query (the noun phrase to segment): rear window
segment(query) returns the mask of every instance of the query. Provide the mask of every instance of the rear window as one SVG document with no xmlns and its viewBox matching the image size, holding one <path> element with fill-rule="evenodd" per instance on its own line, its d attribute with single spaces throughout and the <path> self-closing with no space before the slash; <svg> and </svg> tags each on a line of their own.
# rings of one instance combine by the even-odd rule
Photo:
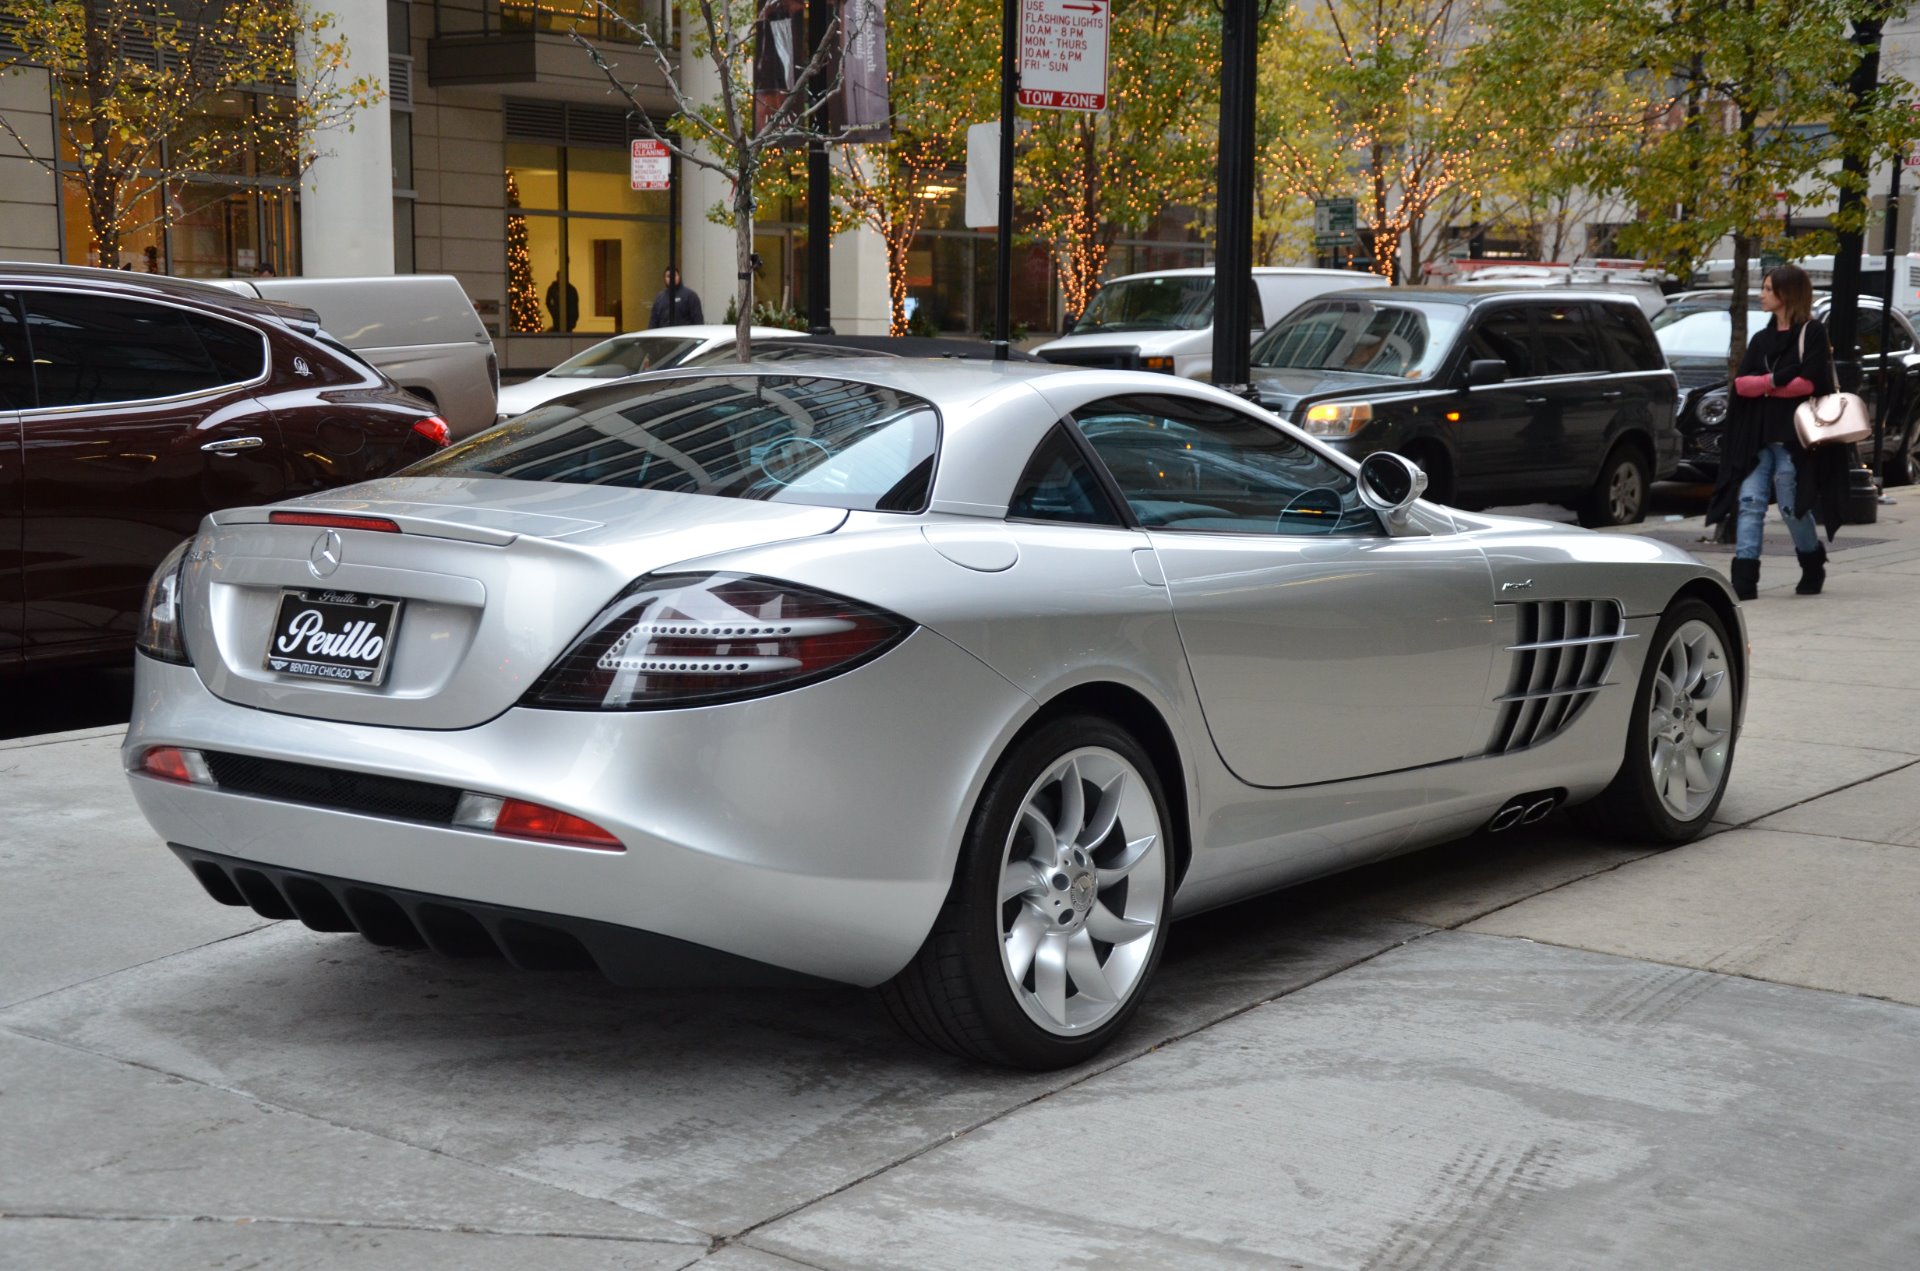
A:
<svg viewBox="0 0 1920 1271">
<path fill-rule="evenodd" d="M 639 383 L 572 396 L 476 435 L 406 469 L 408 475 L 485 477 L 631 488 L 877 511 L 919 512 L 926 508 L 938 445 L 938 415 L 929 402 L 898 390 L 820 377 L 776 376 L 704 376 Z"/>
</svg>

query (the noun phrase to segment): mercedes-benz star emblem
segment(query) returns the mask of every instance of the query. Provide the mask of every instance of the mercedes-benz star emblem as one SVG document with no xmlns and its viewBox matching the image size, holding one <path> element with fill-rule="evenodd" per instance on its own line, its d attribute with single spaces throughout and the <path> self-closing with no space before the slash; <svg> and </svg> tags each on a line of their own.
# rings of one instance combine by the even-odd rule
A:
<svg viewBox="0 0 1920 1271">
<path fill-rule="evenodd" d="M 332 530 L 325 530 L 316 538 L 308 554 L 308 569 L 315 578 L 324 578 L 333 574 L 340 564 L 343 556 L 343 544 L 340 535 Z"/>
</svg>

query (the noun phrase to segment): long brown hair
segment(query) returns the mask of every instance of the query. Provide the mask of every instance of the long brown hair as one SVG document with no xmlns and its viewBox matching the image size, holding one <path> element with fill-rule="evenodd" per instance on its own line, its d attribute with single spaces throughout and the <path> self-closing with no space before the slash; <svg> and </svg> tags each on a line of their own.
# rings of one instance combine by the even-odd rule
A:
<svg viewBox="0 0 1920 1271">
<path fill-rule="evenodd" d="M 1764 276 L 1786 311 L 1790 324 L 1802 324 L 1811 318 L 1814 296 L 1811 279 L 1807 272 L 1797 265 L 1783 264 L 1768 271 Z"/>
</svg>

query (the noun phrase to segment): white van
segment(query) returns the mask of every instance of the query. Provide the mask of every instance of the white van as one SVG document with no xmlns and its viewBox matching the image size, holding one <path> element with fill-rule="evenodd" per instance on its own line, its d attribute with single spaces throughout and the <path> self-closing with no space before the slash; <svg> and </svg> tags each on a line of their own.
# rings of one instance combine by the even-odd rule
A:
<svg viewBox="0 0 1920 1271">
<path fill-rule="evenodd" d="M 1126 275 L 1103 283 L 1069 335 L 1034 348 L 1031 352 L 1051 362 L 1084 366 L 1156 370 L 1203 381 L 1211 377 L 1213 328 L 1214 271 L 1211 266 Z M 1382 285 L 1382 278 L 1374 273 L 1311 268 L 1255 267 L 1249 341 L 1305 301 L 1333 291 Z"/>
<path fill-rule="evenodd" d="M 262 278 L 207 280 L 232 291 L 301 306 L 316 313 L 326 334 L 384 373 L 399 386 L 427 400 L 447 422 L 454 437 L 464 437 L 494 423 L 498 390 L 498 364 L 492 341 L 461 284 L 450 274 L 404 274 L 347 278 Z"/>
</svg>

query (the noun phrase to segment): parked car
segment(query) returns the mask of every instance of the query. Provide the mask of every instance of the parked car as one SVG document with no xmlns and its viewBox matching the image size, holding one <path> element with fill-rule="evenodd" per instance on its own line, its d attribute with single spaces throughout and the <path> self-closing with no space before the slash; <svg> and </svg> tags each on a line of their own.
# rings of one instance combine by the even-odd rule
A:
<svg viewBox="0 0 1920 1271">
<path fill-rule="evenodd" d="M 1398 455 L 1353 460 L 1224 391 L 1158 374 L 873 358 L 662 373 L 570 394 L 386 479 L 280 506 L 219 511 L 155 572 L 124 759 L 140 809 L 215 900 L 318 928 L 540 967 L 583 966 L 629 982 L 765 969 L 875 986 L 914 1037 L 980 1060 L 1046 1069 L 1086 1060 L 1123 1028 L 1151 981 L 1173 918 L 1482 828 L 1504 831 L 1583 802 L 1611 836 L 1670 845 L 1702 832 L 1726 789 L 1746 691 L 1746 634 L 1725 583 L 1682 550 L 1646 539 L 1451 511 L 1418 500 L 1422 473 Z"/>
<path fill-rule="evenodd" d="M 1728 412 L 1728 357 L 1731 335 L 1730 292 L 1696 291 L 1676 300 L 1654 323 L 1655 334 L 1678 378 L 1680 395 L 1678 426 L 1683 441 L 1679 477 L 1710 482 L 1717 476 L 1723 428 Z M 1882 349 L 1883 302 L 1875 297 L 1860 298 L 1857 336 L 1861 374 L 1858 387 L 1873 416 L 1882 421 L 1880 476 L 1886 486 L 1920 483 L 1920 347 L 1911 318 L 1897 309 L 1891 314 L 1891 341 Z M 1756 306 L 1747 314 L 1749 336 L 1771 318 Z M 1829 295 L 1817 295 L 1813 313 L 1824 321 L 1832 305 Z M 1871 463 L 1871 442 L 1857 447 L 1862 461 Z M 1884 387 L 1888 395 L 1885 413 L 1880 406 Z"/>
<path fill-rule="evenodd" d="M 146 582 L 156 563 L 212 509 L 265 502 L 383 475 L 436 451 L 448 437 L 445 423 L 366 364 L 319 339 L 312 314 L 179 281 L 108 270 L 0 263 L 0 669 L 125 659 L 130 655 Z"/>
<path fill-rule="evenodd" d="M 1348 292 L 1310 302 L 1265 334 L 1252 351 L 1253 388 L 1259 401 L 1348 454 L 1390 449 L 1416 461 L 1428 475 L 1431 498 L 1461 507 L 1556 501 L 1575 508 L 1585 526 L 1619 525 L 1643 519 L 1650 483 L 1675 471 L 1681 446 L 1675 426 L 1677 383 L 1639 306 L 1622 293 L 1450 287 L 1400 287 Z"/>
<path fill-rule="evenodd" d="M 500 370 L 491 337 L 458 279 L 444 274 L 406 274 L 383 276 L 336 278 L 262 278 L 218 280 L 215 286 L 300 306 L 317 313 L 324 331 L 403 388 L 426 401 L 448 423 L 455 437 L 464 437 L 494 422 Z"/>
<path fill-rule="evenodd" d="M 1616 270 L 1581 266 L 1540 264 L 1496 266 L 1478 269 L 1460 278 L 1453 285 L 1481 288 L 1492 287 L 1514 290 L 1530 288 L 1616 291 L 1632 297 L 1650 319 L 1664 310 L 1668 302 L 1659 284 L 1642 269 L 1627 273 Z"/>
<path fill-rule="evenodd" d="M 696 356 L 720 349 L 732 350 L 737 332 L 733 325 L 705 324 L 657 328 L 615 336 L 571 357 L 548 372 L 502 388 L 498 393 L 497 418 L 508 419 L 565 393 L 602 381 L 674 367 Z M 784 328 L 754 326 L 749 329 L 752 341 L 791 339 L 803 333 Z"/>
<path fill-rule="evenodd" d="M 1120 276 L 1103 283 L 1066 337 L 1037 346 L 1032 352 L 1044 360 L 1075 366 L 1151 370 L 1199 380 L 1209 379 L 1212 368 L 1214 272 L 1210 266 Z M 1254 269 L 1249 340 L 1306 300 L 1335 291 L 1378 285 L 1377 274 L 1329 269 L 1263 267 Z"/>
</svg>

